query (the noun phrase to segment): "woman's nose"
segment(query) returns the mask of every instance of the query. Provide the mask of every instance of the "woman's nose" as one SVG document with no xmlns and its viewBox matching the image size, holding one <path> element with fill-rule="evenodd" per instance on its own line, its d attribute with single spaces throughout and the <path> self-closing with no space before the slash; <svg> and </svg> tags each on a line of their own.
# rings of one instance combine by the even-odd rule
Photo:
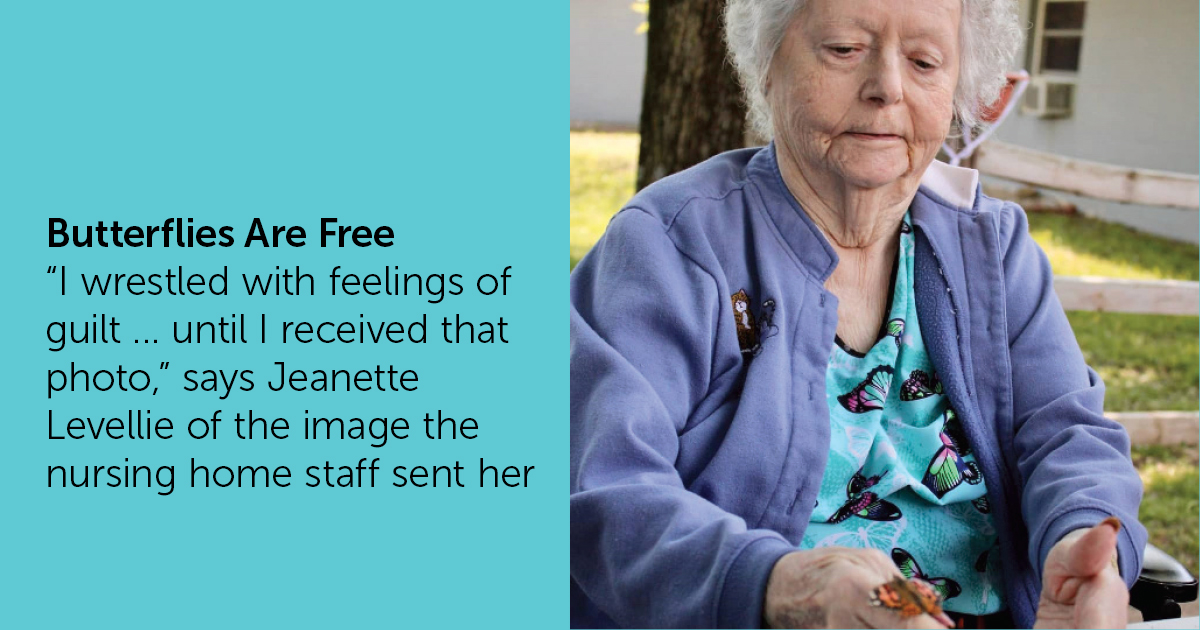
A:
<svg viewBox="0 0 1200 630">
<path fill-rule="evenodd" d="M 866 65 L 867 75 L 863 84 L 861 98 L 882 105 L 889 105 L 899 102 L 903 97 L 902 72 L 902 62 L 893 55 L 881 52 L 872 56 L 872 61 Z"/>
</svg>

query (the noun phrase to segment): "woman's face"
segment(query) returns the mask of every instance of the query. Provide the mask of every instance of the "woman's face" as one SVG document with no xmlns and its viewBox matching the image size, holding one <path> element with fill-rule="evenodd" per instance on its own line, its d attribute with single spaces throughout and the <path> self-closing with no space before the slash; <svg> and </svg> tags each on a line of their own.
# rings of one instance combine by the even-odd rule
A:
<svg viewBox="0 0 1200 630">
<path fill-rule="evenodd" d="M 802 169 L 817 169 L 859 188 L 883 187 L 906 176 L 919 178 L 938 151 L 951 123 L 959 63 L 960 0 L 810 0 L 791 22 L 769 70 L 767 97 L 774 116 L 776 141 L 784 144 Z"/>
</svg>

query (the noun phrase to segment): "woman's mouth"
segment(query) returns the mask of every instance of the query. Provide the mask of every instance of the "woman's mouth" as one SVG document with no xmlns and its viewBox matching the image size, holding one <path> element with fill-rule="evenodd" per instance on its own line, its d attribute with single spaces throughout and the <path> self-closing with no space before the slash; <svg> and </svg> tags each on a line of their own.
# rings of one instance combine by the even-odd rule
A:
<svg viewBox="0 0 1200 630">
<path fill-rule="evenodd" d="M 885 141 L 898 141 L 902 139 L 899 135 L 882 133 L 856 132 L 848 132 L 847 135 L 859 140 L 876 142 Z"/>
</svg>

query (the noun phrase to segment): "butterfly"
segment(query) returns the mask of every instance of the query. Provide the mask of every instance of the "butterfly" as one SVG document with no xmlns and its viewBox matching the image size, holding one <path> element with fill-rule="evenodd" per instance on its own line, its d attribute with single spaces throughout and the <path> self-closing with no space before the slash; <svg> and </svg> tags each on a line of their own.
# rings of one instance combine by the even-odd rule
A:
<svg viewBox="0 0 1200 630">
<path fill-rule="evenodd" d="M 998 540 L 995 540 L 992 547 L 982 552 L 978 557 L 975 563 L 974 568 L 976 572 L 980 573 L 979 579 L 982 585 L 980 592 L 980 604 L 986 607 L 991 598 L 992 594 L 996 592 L 993 586 L 992 574 L 988 570 L 988 565 L 989 557 L 992 551 L 998 549 Z"/>
<path fill-rule="evenodd" d="M 893 548 L 891 552 L 892 559 L 905 577 L 909 579 L 916 578 L 927 582 L 938 594 L 943 601 L 960 595 L 963 589 L 955 580 L 943 577 L 928 577 L 921 570 L 918 564 L 911 554 L 902 548 Z"/>
<path fill-rule="evenodd" d="M 931 375 L 921 370 L 913 370 L 908 378 L 902 384 L 899 397 L 901 401 L 912 401 L 922 399 L 937 394 L 943 394 L 942 384 L 936 375 Z"/>
<path fill-rule="evenodd" d="M 974 505 L 974 501 L 969 502 L 957 501 L 944 505 L 945 515 L 957 521 L 967 529 L 973 531 L 982 536 L 993 536 L 996 532 L 991 515 L 981 512 Z"/>
<path fill-rule="evenodd" d="M 848 452 L 860 461 L 855 462 L 861 464 L 861 460 L 867 456 L 874 442 L 875 434 L 873 430 L 857 427 L 849 426 L 845 426 L 844 429 L 846 436 Z"/>
<path fill-rule="evenodd" d="M 869 549 L 889 549 L 895 546 L 907 526 L 906 519 L 902 518 L 894 521 L 859 521 L 857 528 L 852 531 L 837 531 L 816 541 L 810 546 L 814 548 L 843 547 Z"/>
<path fill-rule="evenodd" d="M 845 409 L 853 413 L 865 413 L 872 410 L 882 409 L 883 405 L 890 387 L 894 371 L 892 367 L 880 364 L 869 372 L 866 379 L 853 388 L 850 392 L 840 396 L 837 399 Z"/>
<path fill-rule="evenodd" d="M 907 221 L 902 221 L 900 230 L 902 234 L 905 233 L 911 233 L 912 231 L 911 225 Z"/>
<path fill-rule="evenodd" d="M 974 566 L 975 571 L 981 573 L 985 573 L 987 568 L 988 554 L 989 556 L 990 549 L 984 551 L 978 556 Z"/>
<path fill-rule="evenodd" d="M 973 485 L 982 481 L 978 466 L 973 462 L 967 462 L 962 458 L 971 452 L 960 432 L 954 412 L 949 410 L 945 414 L 944 426 L 939 436 L 943 444 L 933 456 L 921 483 L 936 495 L 939 499 L 961 484 L 964 480 Z"/>
<path fill-rule="evenodd" d="M 935 590 L 928 584 L 918 579 L 907 579 L 897 576 L 890 581 L 880 585 L 873 590 L 870 597 L 870 604 L 896 611 L 905 619 L 925 613 L 933 616 L 944 622 L 950 621 L 941 608 L 941 599 Z"/>
<path fill-rule="evenodd" d="M 873 521 L 892 521 L 900 518 L 901 512 L 895 505 L 886 500 L 882 499 L 875 493 L 867 490 L 877 484 L 887 472 L 869 477 L 864 477 L 860 470 L 853 475 L 847 487 L 847 494 L 848 500 L 826 522 L 831 523 L 841 523 L 852 516 L 856 516 Z"/>
<path fill-rule="evenodd" d="M 905 320 L 901 318 L 896 318 L 887 322 L 886 327 L 886 335 L 894 338 L 898 348 L 901 346 L 901 341 L 905 328 Z"/>
<path fill-rule="evenodd" d="M 972 450 L 962 426 L 956 413 L 953 409 L 947 409 L 943 416 L 943 427 L 942 431 L 953 443 L 956 450 L 960 455 L 965 456 L 971 455 Z"/>
</svg>

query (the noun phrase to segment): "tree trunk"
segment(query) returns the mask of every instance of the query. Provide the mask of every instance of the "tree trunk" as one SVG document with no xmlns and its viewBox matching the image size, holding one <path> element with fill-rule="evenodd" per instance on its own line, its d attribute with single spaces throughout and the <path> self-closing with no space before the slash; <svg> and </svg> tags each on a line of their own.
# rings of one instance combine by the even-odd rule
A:
<svg viewBox="0 0 1200 630">
<path fill-rule="evenodd" d="M 637 179 L 638 190 L 665 176 L 696 164 L 720 152 L 745 146 L 745 108 L 731 61 L 727 61 L 723 30 L 724 0 L 652 0 L 650 4 L 646 70 L 640 124 L 641 139 Z"/>
</svg>

